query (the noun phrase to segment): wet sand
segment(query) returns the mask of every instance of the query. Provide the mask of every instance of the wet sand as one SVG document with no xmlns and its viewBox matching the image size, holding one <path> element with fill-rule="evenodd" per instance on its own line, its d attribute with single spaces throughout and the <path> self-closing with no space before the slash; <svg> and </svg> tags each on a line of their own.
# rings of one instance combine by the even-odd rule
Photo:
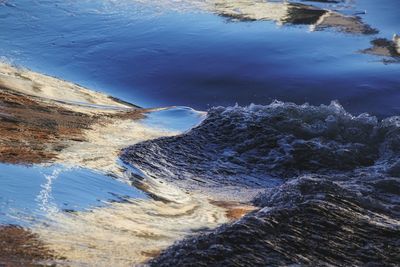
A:
<svg viewBox="0 0 400 267">
<path fill-rule="evenodd" d="M 88 128 L 99 119 L 93 116 L 65 109 L 64 108 L 39 102 L 32 98 L 17 94 L 11 91 L 2 90 L 0 93 L 0 106 L 1 111 L 0 118 L 1 147 L 0 160 L 6 163 L 28 164 L 49 162 L 53 160 L 57 157 L 58 152 L 65 148 L 68 140 L 83 141 L 84 139 L 83 130 Z"/>
</svg>

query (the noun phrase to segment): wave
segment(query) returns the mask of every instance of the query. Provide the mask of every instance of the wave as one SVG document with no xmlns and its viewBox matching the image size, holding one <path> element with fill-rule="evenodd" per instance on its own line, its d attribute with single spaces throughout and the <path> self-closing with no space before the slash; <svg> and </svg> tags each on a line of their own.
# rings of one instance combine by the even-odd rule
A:
<svg viewBox="0 0 400 267">
<path fill-rule="evenodd" d="M 137 144 L 124 150 L 121 157 L 124 161 L 137 167 L 151 176 L 172 181 L 185 180 L 209 186 L 238 184 L 255 187 L 268 185 L 273 178 L 288 178 L 307 173 L 323 174 L 355 170 L 362 167 L 379 167 L 381 172 L 388 172 L 399 177 L 400 153 L 400 117 L 392 117 L 381 120 L 367 114 L 354 116 L 349 113 L 337 102 L 333 102 L 329 105 L 313 106 L 307 104 L 299 105 L 275 101 L 268 106 L 252 105 L 244 107 L 212 108 L 201 125 L 180 136 L 162 138 Z"/>
<path fill-rule="evenodd" d="M 233 193 L 225 188 L 232 186 L 264 189 L 251 201 L 260 208 L 235 223 L 224 225 L 209 233 L 201 234 L 178 242 L 148 264 L 155 266 L 183 266 L 195 262 L 199 266 L 219 265 L 276 266 L 295 264 L 328 265 L 352 265 L 377 264 L 394 267 L 399 261 L 400 219 L 400 116 L 382 119 L 366 114 L 355 116 L 349 113 L 337 102 L 326 105 L 314 106 L 306 104 L 300 105 L 275 101 L 268 106 L 252 105 L 247 107 L 211 108 L 207 117 L 199 126 L 180 136 L 167 137 L 140 143 L 124 150 L 121 156 L 123 161 L 136 167 L 151 177 L 176 183 L 187 188 L 219 188 L 227 194 Z"/>
</svg>

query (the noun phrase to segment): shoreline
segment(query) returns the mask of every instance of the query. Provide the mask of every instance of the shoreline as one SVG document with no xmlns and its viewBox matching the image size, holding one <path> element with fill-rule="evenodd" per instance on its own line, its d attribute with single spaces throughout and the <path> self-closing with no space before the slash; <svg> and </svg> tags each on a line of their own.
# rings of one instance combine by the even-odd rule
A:
<svg viewBox="0 0 400 267">
<path fill-rule="evenodd" d="M 147 114 L 175 108 L 142 109 L 109 96 L 96 92 L 47 76 L 1 64 L 0 69 L 0 107 L 1 155 L 0 159 L 3 163 L 32 166 L 49 166 L 56 164 L 64 165 L 70 168 L 85 168 L 100 172 L 142 190 L 150 198 L 147 200 L 129 199 L 119 202 L 108 203 L 105 207 L 94 207 L 87 211 L 56 212 L 49 201 L 47 220 L 36 222 L 26 230 L 17 226 L 2 226 L 5 230 L 14 228 L 27 233 L 32 232 L 37 247 L 21 249 L 21 257 L 33 262 L 51 264 L 52 260 L 58 264 L 106 264 L 99 257 L 112 261 L 118 265 L 126 265 L 143 262 L 154 256 L 177 240 L 193 232 L 202 231 L 239 218 L 252 209 L 250 206 L 239 203 L 220 203 L 194 192 L 190 194 L 171 184 L 164 184 L 152 179 L 137 183 L 134 178 L 118 161 L 119 154 L 123 148 L 145 140 L 179 134 L 151 127 L 145 124 Z M 14 250 L 19 249 L 17 239 L 13 242 L 12 238 L 3 241 Z M 160 220 L 156 227 L 151 225 L 156 213 Z M 110 226 L 107 217 L 114 222 L 113 231 L 107 230 Z M 132 253 L 130 247 L 141 246 L 137 252 Z M 9 262 L 6 256 L 2 255 L 0 262 Z M 58 179 L 59 171 L 50 179 Z M 51 182 L 48 195 L 51 201 Z M 103 236 L 108 236 L 106 243 Z M 29 258 L 32 253 L 37 256 Z"/>
</svg>

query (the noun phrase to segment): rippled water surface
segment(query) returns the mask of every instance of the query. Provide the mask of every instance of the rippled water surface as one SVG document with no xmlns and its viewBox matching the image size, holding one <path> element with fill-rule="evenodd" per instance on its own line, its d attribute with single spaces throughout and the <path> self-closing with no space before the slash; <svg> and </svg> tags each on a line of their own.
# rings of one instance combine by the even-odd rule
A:
<svg viewBox="0 0 400 267">
<path fill-rule="evenodd" d="M 6 0 L 0 2 L 0 55 L 15 63 L 107 92 L 146 107 L 155 106 L 182 105 L 204 110 L 211 106 L 255 103 L 266 104 L 275 99 L 300 103 L 327 104 L 333 99 L 338 99 L 346 109 L 354 113 L 367 112 L 383 116 L 397 114 L 399 110 L 400 68 L 397 57 L 385 56 L 360 52 L 373 46 L 370 41 L 379 38 L 392 39 L 393 34 L 400 33 L 400 3 L 396 0 L 374 1 L 370 0 L 306 1 L 173 1 L 169 0 L 153 1 L 125 0 L 121 1 L 99 0 L 71 1 L 20 1 Z M 328 11 L 335 15 L 326 16 Z"/>
</svg>

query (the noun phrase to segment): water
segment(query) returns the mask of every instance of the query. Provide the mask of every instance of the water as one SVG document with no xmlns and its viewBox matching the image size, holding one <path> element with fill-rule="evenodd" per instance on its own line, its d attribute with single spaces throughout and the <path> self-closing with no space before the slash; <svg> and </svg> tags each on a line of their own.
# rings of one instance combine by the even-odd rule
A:
<svg viewBox="0 0 400 267">
<path fill-rule="evenodd" d="M 137 1 L 133 0 L 117 1 L 92 0 L 80 1 L 3 1 L 0 10 L 0 31 L 3 37 L 0 42 L 0 55 L 10 61 L 43 73 L 53 75 L 104 91 L 139 105 L 147 107 L 178 105 L 204 110 L 214 105 L 255 104 L 268 104 L 274 99 L 299 103 L 326 104 L 337 98 L 347 110 L 353 113 L 369 112 L 382 117 L 398 114 L 399 106 L 400 63 L 385 64 L 382 57 L 359 52 L 372 46 L 370 42 L 376 38 L 391 39 L 394 33 L 399 33 L 400 17 L 398 13 L 400 3 L 395 0 L 385 0 L 378 3 L 372 0 L 340 1 L 334 5 L 322 1 L 301 1 L 301 3 L 339 12 L 339 14 L 360 16 L 361 24 L 377 30 L 377 34 L 368 34 L 355 31 L 343 32 L 337 26 L 310 31 L 318 16 L 305 20 L 299 19 L 303 11 L 294 10 L 290 20 L 277 22 L 272 20 L 254 21 L 240 21 L 218 15 L 223 12 L 201 1 Z"/>
<path fill-rule="evenodd" d="M 103 174 L 86 169 L 66 167 L 61 165 L 47 166 L 24 166 L 0 164 L 1 171 L 0 178 L 1 183 L 0 192 L 0 224 L 19 224 L 26 225 L 51 213 L 90 210 L 91 208 L 103 206 L 114 201 L 122 201 L 132 199 L 147 199 L 145 193 L 127 184 L 123 183 Z"/>
<path fill-rule="evenodd" d="M 157 129 L 170 131 L 175 132 L 184 132 L 196 126 L 201 123 L 206 116 L 206 113 L 197 111 L 193 109 L 186 107 L 171 107 L 173 108 L 164 109 L 156 111 L 149 113 L 143 121 L 144 125 Z"/>
<path fill-rule="evenodd" d="M 58 164 L 24 166 L 26 165 L 13 165 L 0 163 L 0 224 L 25 224 L 25 220 L 37 219 L 55 212 L 65 212 L 90 210 L 94 208 L 104 206 L 108 203 L 116 201 L 123 201 L 131 199 L 147 199 L 147 194 L 132 186 L 124 180 L 121 173 L 108 175 L 104 172 L 97 171 L 81 167 Z M 147 113 L 146 117 L 138 121 L 138 125 L 131 128 L 138 128 L 140 124 L 145 129 L 153 129 L 153 131 L 181 133 L 199 124 L 204 119 L 205 114 L 186 107 L 172 107 Z M 88 160 L 83 153 L 81 161 Z M 77 153 L 85 151 L 84 145 Z M 135 132 L 129 129 L 134 137 Z M 123 170 L 127 167 L 120 166 Z M 121 165 L 117 161 L 115 165 Z"/>
</svg>

